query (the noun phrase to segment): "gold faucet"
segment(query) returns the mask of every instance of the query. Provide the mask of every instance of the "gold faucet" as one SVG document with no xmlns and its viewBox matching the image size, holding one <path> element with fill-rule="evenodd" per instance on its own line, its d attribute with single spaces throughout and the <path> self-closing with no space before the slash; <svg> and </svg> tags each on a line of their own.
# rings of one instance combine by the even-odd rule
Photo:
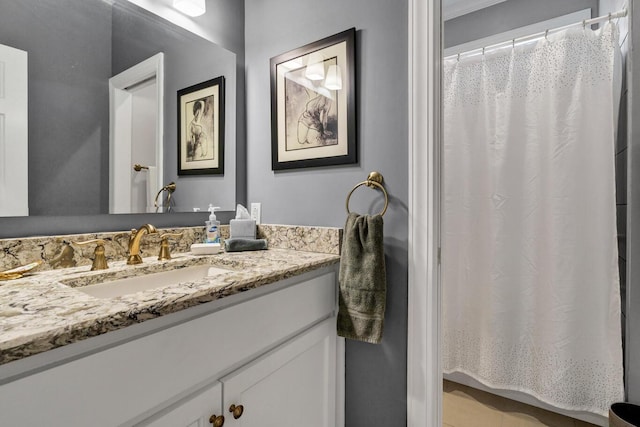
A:
<svg viewBox="0 0 640 427">
<path fill-rule="evenodd" d="M 171 258 L 170 250 L 168 240 L 169 237 L 181 237 L 184 233 L 165 233 L 160 236 L 161 240 L 161 246 L 158 258 L 159 262 L 160 261 L 170 260 Z"/>
<path fill-rule="evenodd" d="M 157 233 L 156 229 L 153 225 L 149 224 L 145 224 L 137 230 L 132 228 L 129 243 L 129 254 L 127 264 L 130 265 L 138 264 L 142 263 L 142 259 L 139 254 L 140 250 L 140 243 L 143 235 L 146 234 Z"/>
<path fill-rule="evenodd" d="M 96 247 L 94 253 L 94 257 L 91 269 L 91 271 L 109 269 L 105 255 L 105 240 L 101 239 L 93 239 L 88 241 L 80 242 L 73 242 L 74 244 L 82 246 L 87 244 L 96 243 Z"/>
</svg>

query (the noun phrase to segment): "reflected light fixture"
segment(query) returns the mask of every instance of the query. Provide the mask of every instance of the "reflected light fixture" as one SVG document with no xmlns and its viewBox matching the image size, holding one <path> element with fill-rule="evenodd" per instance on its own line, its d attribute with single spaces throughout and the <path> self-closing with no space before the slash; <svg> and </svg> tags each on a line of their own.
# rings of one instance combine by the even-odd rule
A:
<svg viewBox="0 0 640 427">
<path fill-rule="evenodd" d="M 293 70 L 301 68 L 303 66 L 303 62 L 301 57 L 298 57 L 281 64 L 281 66 L 289 70 Z"/>
<path fill-rule="evenodd" d="M 325 76 L 324 63 L 324 59 L 323 55 L 319 52 L 310 53 L 305 72 L 305 76 L 310 80 L 316 81 L 323 80 Z"/>
<path fill-rule="evenodd" d="M 330 65 L 327 72 L 325 83 L 325 87 L 330 90 L 342 90 L 342 85 L 341 70 L 338 65 Z"/>
<path fill-rule="evenodd" d="M 173 7 L 179 11 L 189 16 L 194 17 L 202 15 L 206 12 L 205 0 L 173 0 Z"/>
</svg>

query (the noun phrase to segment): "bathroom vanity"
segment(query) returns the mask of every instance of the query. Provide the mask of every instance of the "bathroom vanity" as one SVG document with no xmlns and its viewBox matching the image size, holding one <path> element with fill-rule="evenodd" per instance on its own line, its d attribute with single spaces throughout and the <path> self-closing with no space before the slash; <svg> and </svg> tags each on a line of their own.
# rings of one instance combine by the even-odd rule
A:
<svg viewBox="0 0 640 427">
<path fill-rule="evenodd" d="M 290 240 L 266 227 L 262 234 L 270 237 L 270 250 L 200 256 L 177 252 L 170 261 L 157 261 L 155 257 L 143 257 L 143 265 L 128 266 L 122 261 L 113 262 L 109 270 L 89 272 L 86 266 L 44 271 L 25 278 L 0 284 L 0 425 L 22 425 L 109 426 L 122 425 L 181 426 L 338 426 L 342 419 L 343 355 L 342 343 L 335 332 L 338 247 L 320 252 L 292 249 Z M 115 296 L 94 296 L 80 289 L 132 277 L 161 277 L 164 273 L 203 267 L 213 266 L 211 275 Z M 294 245 L 340 240 L 326 235 L 339 232 L 335 229 L 316 230 L 312 238 L 300 226 L 283 232 L 300 237 Z"/>
</svg>

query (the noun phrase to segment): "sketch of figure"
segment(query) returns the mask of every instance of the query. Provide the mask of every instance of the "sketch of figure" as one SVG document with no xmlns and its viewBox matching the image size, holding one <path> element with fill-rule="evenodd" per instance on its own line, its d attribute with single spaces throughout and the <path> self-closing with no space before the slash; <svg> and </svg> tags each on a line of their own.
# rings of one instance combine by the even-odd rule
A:
<svg viewBox="0 0 640 427">
<path fill-rule="evenodd" d="M 285 92 L 284 107 L 284 117 L 285 147 L 286 151 L 290 151 L 338 145 L 338 92 L 325 88 L 323 82 L 310 81 L 305 75 L 305 67 L 285 72 L 284 85 Z M 336 62 L 335 57 L 325 61 L 328 66 Z"/>
<path fill-rule="evenodd" d="M 328 98 L 318 93 L 316 96 L 307 102 L 305 110 L 300 116 L 298 122 L 298 142 L 301 144 L 312 144 L 322 145 L 325 140 L 333 137 L 333 134 L 327 128 L 328 115 L 332 101 Z"/>
<path fill-rule="evenodd" d="M 188 103 L 187 108 L 192 109 L 193 117 L 189 123 L 187 131 L 187 161 L 211 160 L 214 156 L 214 151 L 213 147 L 214 139 L 213 106 L 213 96 L 209 96 Z"/>
<path fill-rule="evenodd" d="M 197 159 L 206 156 L 207 150 L 207 136 L 202 124 L 200 123 L 204 108 L 204 102 L 200 100 L 193 104 L 193 111 L 194 117 L 190 124 L 190 141 L 192 148 L 193 159 Z"/>
</svg>

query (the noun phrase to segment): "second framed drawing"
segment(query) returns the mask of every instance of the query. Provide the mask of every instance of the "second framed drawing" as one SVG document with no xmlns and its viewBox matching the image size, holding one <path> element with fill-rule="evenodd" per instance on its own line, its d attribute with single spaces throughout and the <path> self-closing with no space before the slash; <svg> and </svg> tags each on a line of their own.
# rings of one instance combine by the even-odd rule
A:
<svg viewBox="0 0 640 427">
<path fill-rule="evenodd" d="M 285 53 L 271 59 L 271 92 L 272 170 L 279 170 L 356 163 L 356 109 L 355 78 L 355 27 L 345 31 Z"/>
<path fill-rule="evenodd" d="M 224 174 L 224 112 L 224 77 L 221 76 L 178 91 L 178 175 Z"/>
</svg>

